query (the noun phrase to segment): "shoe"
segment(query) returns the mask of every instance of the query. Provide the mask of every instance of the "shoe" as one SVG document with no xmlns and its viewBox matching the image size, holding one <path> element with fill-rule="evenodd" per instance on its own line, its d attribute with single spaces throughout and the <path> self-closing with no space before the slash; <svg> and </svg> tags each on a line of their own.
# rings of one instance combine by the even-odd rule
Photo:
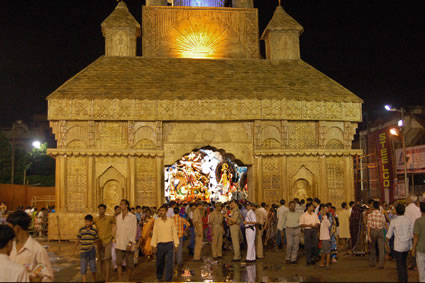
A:
<svg viewBox="0 0 425 283">
<path fill-rule="evenodd" d="M 256 259 L 264 259 L 264 257 L 256 257 Z"/>
<path fill-rule="evenodd" d="M 238 262 L 242 260 L 240 259 L 234 259 L 231 261 L 236 262 Z"/>
<path fill-rule="evenodd" d="M 289 263 L 293 264 L 297 264 L 297 261 L 292 261 Z"/>
<path fill-rule="evenodd" d="M 257 261 L 255 260 L 247 260 L 244 262 L 249 263 L 253 263 Z"/>
</svg>

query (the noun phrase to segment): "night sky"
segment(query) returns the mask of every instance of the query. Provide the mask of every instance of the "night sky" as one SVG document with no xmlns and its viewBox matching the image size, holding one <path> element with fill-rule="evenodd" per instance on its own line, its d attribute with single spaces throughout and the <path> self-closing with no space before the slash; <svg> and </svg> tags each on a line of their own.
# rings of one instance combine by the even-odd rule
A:
<svg viewBox="0 0 425 283">
<path fill-rule="evenodd" d="M 302 59 L 329 76 L 365 100 L 364 109 L 369 113 L 369 117 L 384 117 L 383 104 L 390 103 L 397 105 L 425 105 L 425 21 L 423 0 L 405 0 L 393 1 L 375 0 L 281 0 L 285 10 L 305 28 L 301 38 L 301 53 Z M 62 0 L 58 1 L 40 0 L 10 0 L 1 2 L 0 17 L 1 28 L 0 35 L 0 124 L 5 127 L 18 119 L 28 121 L 34 113 L 47 113 L 46 97 L 68 79 L 99 57 L 104 54 L 104 40 L 101 33 L 100 24 L 113 10 L 117 0 Z M 260 26 L 260 34 L 270 19 L 278 0 L 255 0 L 255 7 L 259 8 Z M 140 23 L 141 8 L 145 0 L 127 0 L 130 11 Z M 142 54 L 139 47 L 138 55 Z"/>
</svg>

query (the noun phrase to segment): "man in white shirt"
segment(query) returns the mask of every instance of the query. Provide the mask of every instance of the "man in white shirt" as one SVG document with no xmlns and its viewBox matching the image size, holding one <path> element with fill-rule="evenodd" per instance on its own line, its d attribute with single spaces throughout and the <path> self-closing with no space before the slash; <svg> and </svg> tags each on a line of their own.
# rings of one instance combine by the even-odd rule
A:
<svg viewBox="0 0 425 283">
<path fill-rule="evenodd" d="M 396 208 L 397 217 L 391 221 L 388 231 L 386 235 L 386 245 L 388 253 L 389 249 L 388 243 L 394 234 L 394 256 L 396 260 L 398 276 L 399 282 L 408 282 L 408 277 L 407 258 L 409 251 L 412 247 L 413 229 L 413 224 L 405 215 L 405 208 L 403 204 L 398 204 Z"/>
<path fill-rule="evenodd" d="M 278 219 L 277 227 L 278 231 L 277 232 L 277 244 L 279 249 L 281 249 L 284 241 L 284 235 L 285 235 L 283 219 L 284 213 L 288 211 L 289 210 L 286 206 L 285 208 L 285 200 L 281 199 L 280 202 L 281 206 L 277 209 L 277 221 Z"/>
<path fill-rule="evenodd" d="M 123 259 L 126 258 L 126 269 L 128 270 L 127 281 L 130 281 L 132 273 L 134 266 L 134 254 L 136 246 L 137 222 L 136 216 L 129 211 L 130 205 L 128 200 L 123 199 L 120 203 L 121 213 L 117 216 L 116 221 L 116 237 L 115 235 L 116 243 L 116 248 L 118 281 L 122 283 L 122 267 Z"/>
<path fill-rule="evenodd" d="M 320 205 L 321 201 L 317 198 L 314 198 L 312 203 L 314 207 L 314 212 L 317 216 L 318 215 L 320 207 Z"/>
<path fill-rule="evenodd" d="M 411 195 L 407 200 L 408 205 L 407 206 L 405 210 L 404 216 L 407 217 L 413 224 L 416 220 L 417 219 L 421 217 L 421 215 L 420 209 L 416 204 L 417 200 L 417 196 L 413 195 Z"/>
<path fill-rule="evenodd" d="M 28 230 L 32 219 L 24 211 L 16 211 L 7 218 L 7 221 L 13 229 L 15 234 L 15 240 L 10 254 L 10 258 L 13 262 L 26 266 L 31 272 L 30 277 L 34 277 L 34 281 L 40 280 L 43 282 L 50 282 L 54 280 L 54 275 L 46 249 L 42 247 L 39 243 L 30 236 Z"/>
<path fill-rule="evenodd" d="M 266 203 L 264 201 L 263 203 L 262 201 L 261 206 L 259 209 L 264 215 L 264 219 L 267 219 L 267 212 L 265 208 L 266 207 Z"/>
<path fill-rule="evenodd" d="M 317 229 L 320 225 L 320 221 L 316 213 L 314 213 L 314 208 L 313 204 L 308 203 L 306 206 L 308 211 L 301 215 L 300 220 L 300 227 L 304 229 L 304 242 L 306 257 L 306 261 L 307 265 L 314 264 L 315 262 L 315 250 L 318 246 L 318 240 Z"/>
<path fill-rule="evenodd" d="M 13 246 L 13 239 L 15 235 L 13 229 L 7 225 L 0 225 L 0 282 L 30 282 L 29 279 L 28 273 L 24 266 L 13 262 L 9 258 L 9 254 L 11 253 Z"/>
</svg>

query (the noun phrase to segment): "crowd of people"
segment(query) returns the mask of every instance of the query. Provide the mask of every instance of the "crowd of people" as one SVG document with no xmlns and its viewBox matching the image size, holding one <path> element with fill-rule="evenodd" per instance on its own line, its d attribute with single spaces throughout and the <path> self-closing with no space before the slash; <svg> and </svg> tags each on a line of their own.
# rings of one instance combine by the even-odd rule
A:
<svg viewBox="0 0 425 283">
<path fill-rule="evenodd" d="M 234 262 L 241 261 L 244 253 L 246 263 L 250 264 L 265 257 L 265 247 L 275 247 L 281 251 L 287 265 L 297 264 L 303 254 L 308 267 L 318 263 L 321 268 L 328 268 L 337 263 L 341 255 L 369 255 L 369 266 L 382 269 L 386 260 L 396 261 L 399 282 L 407 282 L 408 268 L 418 270 L 420 282 L 425 282 L 425 202 L 420 202 L 416 196 L 410 196 L 405 204 L 401 202 L 390 204 L 370 199 L 365 205 L 358 202 L 343 203 L 337 208 L 331 203 L 322 203 L 318 198 L 302 200 L 280 201 L 280 205 L 233 200 L 227 203 L 207 203 L 203 202 L 180 204 L 172 201 L 160 207 L 137 206 L 132 208 L 126 199 L 114 208 L 114 215 L 107 215 L 107 205 L 99 204 L 97 216 L 85 215 L 85 224 L 78 232 L 76 245 L 80 258 L 82 281 L 86 281 L 89 266 L 93 281 L 100 279 L 109 282 L 112 269 L 117 271 L 117 281 L 130 281 L 134 270 L 140 260 L 156 260 L 156 276 L 159 281 L 172 281 L 175 267 L 183 265 L 187 261 L 202 261 L 202 255 L 210 256 L 219 261 L 225 253 L 232 253 Z M 18 210 L 7 216 L 6 223 L 0 226 L 0 281 L 53 281 L 53 273 L 46 250 L 30 236 L 31 227 L 36 225 L 40 214 L 28 208 Z M 188 249 L 189 258 L 183 258 L 184 246 Z M 12 274 L 3 271 L 11 268 L 17 271 Z M 101 271 L 97 271 L 96 258 L 98 258 Z M 7 210 L 2 209 L 2 215 L 7 215 Z"/>
</svg>

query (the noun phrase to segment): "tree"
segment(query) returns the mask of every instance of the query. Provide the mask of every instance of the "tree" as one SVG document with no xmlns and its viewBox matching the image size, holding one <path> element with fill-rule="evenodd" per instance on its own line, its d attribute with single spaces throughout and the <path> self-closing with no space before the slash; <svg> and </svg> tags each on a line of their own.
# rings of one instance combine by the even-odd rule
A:
<svg viewBox="0 0 425 283">
<path fill-rule="evenodd" d="M 12 147 L 7 138 L 4 134 L 0 132 L 0 183 L 10 183 L 11 173 L 11 159 Z"/>
</svg>

